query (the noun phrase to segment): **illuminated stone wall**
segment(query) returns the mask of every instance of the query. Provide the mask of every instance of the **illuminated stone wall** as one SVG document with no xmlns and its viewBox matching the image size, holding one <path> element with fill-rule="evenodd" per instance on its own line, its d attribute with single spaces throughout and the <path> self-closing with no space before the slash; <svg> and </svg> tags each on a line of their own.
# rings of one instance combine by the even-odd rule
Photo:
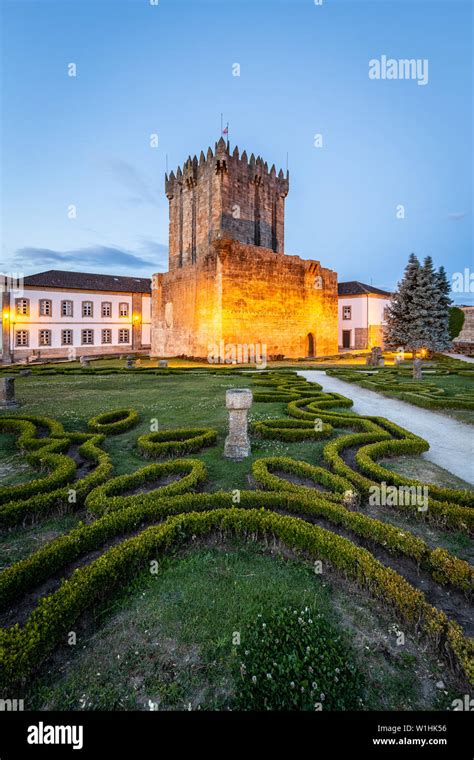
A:
<svg viewBox="0 0 474 760">
<path fill-rule="evenodd" d="M 314 355 L 328 355 L 337 353 L 337 275 L 314 261 L 303 260 L 295 256 L 283 256 L 261 247 L 245 245 L 231 240 L 214 241 L 207 258 L 190 270 L 178 270 L 154 277 L 153 304 L 152 356 L 172 356 L 183 355 L 204 358 L 208 356 L 210 346 L 223 340 L 225 344 L 266 346 L 267 355 L 280 354 L 294 358 L 306 357 L 309 353 L 308 334 L 313 334 Z"/>
</svg>

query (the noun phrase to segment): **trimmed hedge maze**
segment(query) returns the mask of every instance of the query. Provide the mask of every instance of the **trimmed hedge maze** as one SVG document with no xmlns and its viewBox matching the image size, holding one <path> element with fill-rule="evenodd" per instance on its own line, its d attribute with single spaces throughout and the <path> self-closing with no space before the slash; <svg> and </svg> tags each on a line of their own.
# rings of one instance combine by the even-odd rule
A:
<svg viewBox="0 0 474 760">
<path fill-rule="evenodd" d="M 103 447 L 106 436 L 119 433 L 137 423 L 138 415 L 131 409 L 118 410 L 89 420 L 90 433 L 66 432 L 56 420 L 20 415 L 0 416 L 0 431 L 13 434 L 28 463 L 39 471 L 39 477 L 21 485 L 0 488 L 0 526 L 4 529 L 16 524 L 37 521 L 50 512 L 86 508 L 88 519 L 0 573 L 0 608 L 12 623 L 0 630 L 0 686 L 11 686 L 30 675 L 61 644 L 85 611 L 120 589 L 152 560 L 201 535 L 230 534 L 266 542 L 278 542 L 306 559 L 325 561 L 342 577 L 357 584 L 434 649 L 464 681 L 474 681 L 473 643 L 457 620 L 445 613 L 442 602 L 434 608 L 423 591 L 391 566 L 391 558 L 403 560 L 447 598 L 459 593 L 467 608 L 473 587 L 474 568 L 443 548 L 433 548 L 409 530 L 363 513 L 371 487 L 382 483 L 410 487 L 421 485 L 384 468 L 376 461 L 382 457 L 419 453 L 428 449 L 425 441 L 383 418 L 357 416 L 350 411 L 352 401 L 338 394 L 323 392 L 318 384 L 304 381 L 293 372 L 246 373 L 252 378 L 255 402 L 285 401 L 288 417 L 254 422 L 254 435 L 287 442 L 321 440 L 323 462 L 320 466 L 286 457 L 264 457 L 251 464 L 255 490 L 240 490 L 237 505 L 232 491 L 206 491 L 207 470 L 203 460 L 181 458 L 218 442 L 216 431 L 208 428 L 165 430 L 138 437 L 137 448 L 142 455 L 164 460 L 114 478 L 113 467 Z M 442 530 L 454 529 L 472 533 L 472 492 L 430 486 L 427 512 L 411 507 L 393 507 L 408 512 L 411 519 L 435 523 Z M 24 598 L 54 577 L 54 590 L 45 593 L 24 621 L 17 617 Z M 78 468 L 86 462 L 90 468 L 86 475 L 78 477 Z"/>
<path fill-rule="evenodd" d="M 474 370 L 467 364 L 454 360 L 445 358 L 432 363 L 430 362 L 422 369 L 423 381 L 412 381 L 412 367 L 402 364 L 397 367 L 370 368 L 356 367 L 326 368 L 327 374 L 350 383 L 355 383 L 366 389 L 376 391 L 385 395 L 403 400 L 423 408 L 437 410 L 474 410 L 474 389 L 447 393 L 445 389 L 433 382 L 437 377 L 457 376 L 470 378 L 474 379 Z"/>
</svg>

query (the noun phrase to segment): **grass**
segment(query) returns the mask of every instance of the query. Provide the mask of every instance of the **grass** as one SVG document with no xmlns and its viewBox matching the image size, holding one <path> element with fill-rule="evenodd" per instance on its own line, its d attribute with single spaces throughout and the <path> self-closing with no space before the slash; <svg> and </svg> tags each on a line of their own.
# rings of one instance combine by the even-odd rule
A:
<svg viewBox="0 0 474 760">
<path fill-rule="evenodd" d="M 308 564 L 288 556 L 272 555 L 262 545 L 233 542 L 221 545 L 211 541 L 162 560 L 159 575 L 142 574 L 104 609 L 91 610 L 89 618 L 78 625 L 76 646 L 60 648 L 32 683 L 26 684 L 26 709 L 149 709 L 149 700 L 160 709 L 232 709 L 233 670 L 238 653 L 231 636 L 253 621 L 259 612 L 271 612 L 280 606 L 314 606 L 349 634 L 368 683 L 365 706 L 371 709 L 427 709 L 436 704 L 436 682 L 440 677 L 449 685 L 451 677 L 410 638 L 402 648 L 395 645 L 391 618 L 370 599 L 342 579 L 315 576 Z M 191 374 L 161 377 L 148 375 L 17 377 L 16 394 L 22 405 L 19 413 L 51 416 L 62 422 L 66 430 L 86 430 L 88 418 L 124 406 L 136 408 L 141 417 L 138 426 L 118 436 L 108 436 L 104 445 L 114 464 L 114 475 L 129 473 L 147 464 L 135 448 L 138 436 L 149 431 L 151 423 L 157 419 L 160 428 L 208 426 L 218 429 L 218 445 L 198 452 L 210 472 L 205 490 L 249 488 L 252 460 L 265 456 L 284 455 L 321 465 L 324 442 L 288 443 L 252 438 L 252 456 L 241 463 L 223 459 L 223 447 L 227 430 L 226 389 L 251 384 L 240 375 L 217 375 Z M 84 516 L 84 512 L 49 517 L 35 526 L 14 529 L 0 536 L 0 569 L 30 554 L 48 541 L 75 526 Z M 375 515 L 413 531 L 433 545 L 442 545 L 463 557 L 468 557 L 470 544 L 463 534 L 439 532 L 425 523 L 410 521 L 397 513 Z M 6 476 L 4 483 L 21 483 L 33 475 L 16 449 L 12 435 L 0 435 L 0 469 Z M 427 462 L 417 457 L 405 457 L 387 462 L 392 468 L 425 480 Z M 252 406 L 250 420 L 284 417 L 287 403 L 263 403 Z M 453 486 L 453 476 L 430 464 L 430 481 Z"/>
<path fill-rule="evenodd" d="M 160 710 L 232 709 L 235 689 L 235 672 L 239 665 L 239 647 L 245 647 L 244 639 L 238 646 L 235 636 L 255 621 L 259 613 L 266 615 L 283 606 L 312 607 L 340 630 L 344 628 L 355 649 L 355 655 L 367 681 L 364 706 L 371 709 L 428 709 L 436 697 L 434 682 L 438 666 L 410 639 L 403 648 L 394 646 L 389 623 L 374 610 L 371 603 L 315 574 L 309 564 L 268 550 L 258 544 L 233 540 L 223 544 L 216 541 L 191 547 L 161 561 L 159 574 L 144 573 L 77 632 L 77 644 L 58 651 L 25 695 L 27 709 L 70 710 L 149 710 L 151 705 Z"/>
</svg>

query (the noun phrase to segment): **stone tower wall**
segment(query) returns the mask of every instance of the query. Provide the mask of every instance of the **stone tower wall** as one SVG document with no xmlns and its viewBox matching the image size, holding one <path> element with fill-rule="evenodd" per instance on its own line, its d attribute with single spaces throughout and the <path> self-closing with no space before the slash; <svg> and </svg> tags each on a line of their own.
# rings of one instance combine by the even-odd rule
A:
<svg viewBox="0 0 474 760">
<path fill-rule="evenodd" d="M 206 358 L 211 346 L 223 341 L 226 346 L 258 345 L 266 348 L 267 355 L 280 354 L 293 358 L 308 356 L 308 334 L 313 334 L 315 356 L 337 354 L 337 274 L 322 267 L 319 262 L 303 260 L 296 256 L 283 256 L 262 247 L 245 245 L 229 239 L 214 240 L 208 256 L 191 269 L 179 269 L 164 275 L 156 275 L 153 285 L 153 307 L 152 356 L 174 356 L 181 355 Z"/>
<path fill-rule="evenodd" d="M 189 157 L 184 166 L 166 176 L 165 183 L 166 194 L 169 200 L 169 270 L 191 266 L 207 254 L 211 242 L 222 237 L 230 237 L 243 243 L 266 248 L 280 253 L 284 252 L 284 200 L 288 192 L 289 180 L 280 169 L 278 175 L 274 166 L 269 170 L 267 163 L 252 154 L 249 160 L 245 151 L 240 157 L 237 147 L 231 155 L 225 142 L 222 138 L 215 146 L 215 153 L 209 148 L 206 156 L 201 152 L 199 159 Z"/>
</svg>

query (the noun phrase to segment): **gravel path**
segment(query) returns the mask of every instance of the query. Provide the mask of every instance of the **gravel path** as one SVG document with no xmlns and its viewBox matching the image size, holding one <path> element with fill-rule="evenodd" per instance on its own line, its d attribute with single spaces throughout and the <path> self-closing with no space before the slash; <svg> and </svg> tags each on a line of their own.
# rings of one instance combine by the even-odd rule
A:
<svg viewBox="0 0 474 760">
<path fill-rule="evenodd" d="M 470 363 L 474 363 L 474 358 L 461 354 L 453 353 L 443 352 L 443 356 L 444 355 L 451 358 L 458 359 L 458 360 Z"/>
<path fill-rule="evenodd" d="M 297 372 L 307 380 L 319 383 L 325 391 L 338 393 L 354 400 L 353 411 L 362 415 L 376 415 L 385 417 L 427 440 L 430 445 L 430 450 L 421 456 L 454 474 L 474 486 L 474 430 L 472 426 L 432 411 L 423 409 L 397 399 L 391 399 L 377 393 L 326 375 L 323 371 L 310 370 Z"/>
</svg>

